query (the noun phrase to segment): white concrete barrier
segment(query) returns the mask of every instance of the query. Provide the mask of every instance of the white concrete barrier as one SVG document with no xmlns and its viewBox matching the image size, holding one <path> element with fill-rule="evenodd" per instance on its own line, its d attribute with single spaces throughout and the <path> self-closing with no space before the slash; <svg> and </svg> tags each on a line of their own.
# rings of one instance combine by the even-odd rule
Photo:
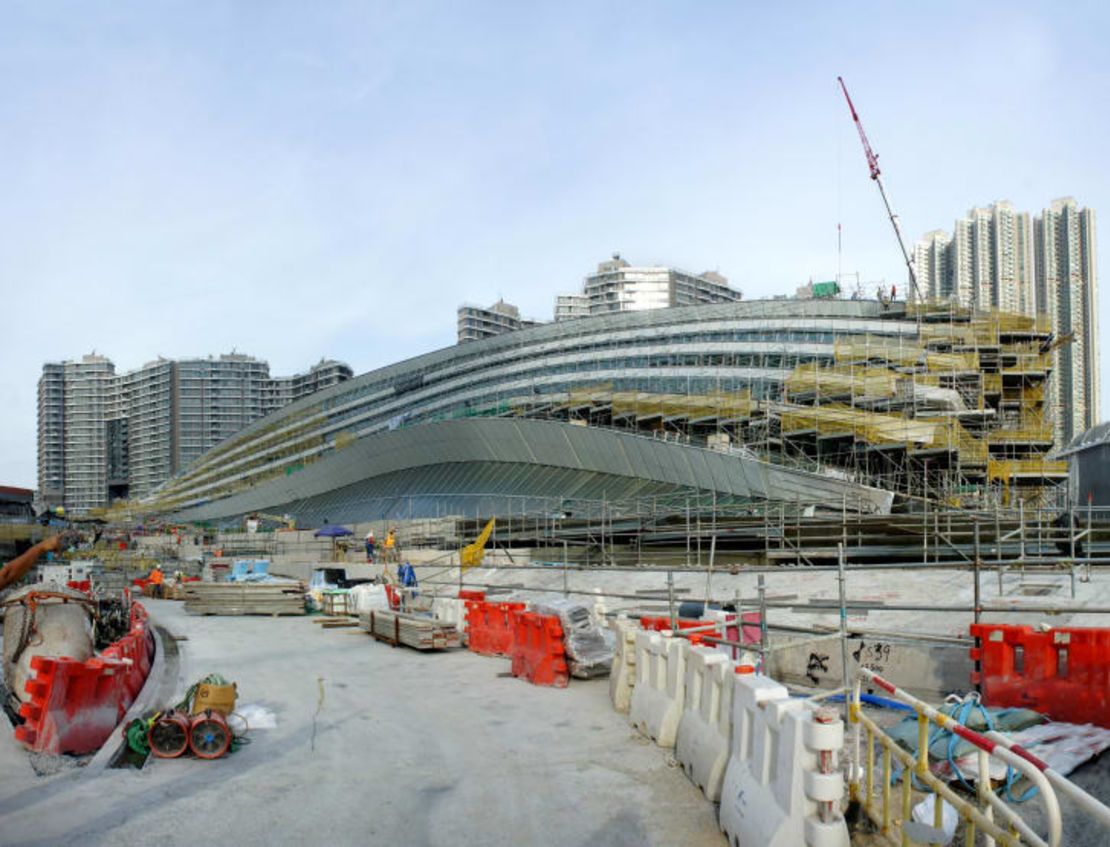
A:
<svg viewBox="0 0 1110 847">
<path fill-rule="evenodd" d="M 712 647 L 697 646 L 689 649 L 686 659 L 684 708 L 677 733 L 676 758 L 691 781 L 713 802 L 719 801 L 726 766 L 729 758 L 732 720 L 731 709 L 733 683 L 736 675 L 731 661 L 723 653 Z"/>
<path fill-rule="evenodd" d="M 683 712 L 685 679 L 685 657 L 689 647 L 688 639 L 672 637 L 669 633 L 641 631 L 635 635 L 636 675 L 630 706 L 630 723 L 662 747 L 669 748 L 675 745 L 678 726 Z"/>
<path fill-rule="evenodd" d="M 444 623 L 454 625 L 461 639 L 465 640 L 465 636 L 467 629 L 467 619 L 465 601 L 457 598 L 441 598 L 437 597 L 432 600 L 432 615 L 435 620 Z"/>
<path fill-rule="evenodd" d="M 615 651 L 609 679 L 609 696 L 616 712 L 625 713 L 629 712 L 635 680 L 635 636 L 640 629 L 638 623 L 622 615 L 611 622 L 611 627 L 616 636 Z"/>
<path fill-rule="evenodd" d="M 816 722 L 812 708 L 799 700 L 791 700 L 785 688 L 767 677 L 745 675 L 735 677 L 733 689 L 733 737 L 721 795 L 720 824 L 732 847 L 759 845 L 763 847 L 849 847 L 848 830 L 838 808 L 844 793 L 844 782 L 836 758 L 843 745 L 843 724 L 839 717 L 828 723 Z"/>
</svg>

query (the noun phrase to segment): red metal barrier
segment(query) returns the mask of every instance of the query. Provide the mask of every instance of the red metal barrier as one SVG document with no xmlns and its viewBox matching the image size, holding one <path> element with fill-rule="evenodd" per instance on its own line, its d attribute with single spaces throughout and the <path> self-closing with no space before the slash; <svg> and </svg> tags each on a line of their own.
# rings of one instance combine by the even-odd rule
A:
<svg viewBox="0 0 1110 847">
<path fill-rule="evenodd" d="M 511 612 L 526 609 L 526 603 L 500 603 L 466 600 L 467 615 L 468 645 L 470 650 L 484 655 L 499 656 L 509 656 L 513 641 L 513 633 Z"/>
<path fill-rule="evenodd" d="M 1027 626 L 991 624 L 972 624 L 971 635 L 978 638 L 980 646 L 971 650 L 971 659 L 980 662 L 980 671 L 972 673 L 971 682 L 978 685 L 987 705 L 1029 708 L 1044 713 L 1054 720 L 1075 723 L 1092 723 L 1110 728 L 1110 628 L 1057 628 L 1042 632 Z"/>
<path fill-rule="evenodd" d="M 538 685 L 566 688 L 569 680 L 569 672 L 565 653 L 564 634 L 558 617 L 554 615 L 545 615 L 520 610 L 512 612 L 513 638 L 511 653 L 513 675 Z"/>
<path fill-rule="evenodd" d="M 83 754 L 97 750 L 114 730 L 141 689 L 149 673 L 153 654 L 153 642 L 145 609 L 138 603 L 132 605 L 130 631 L 99 654 L 83 662 L 71 659 L 39 656 L 32 659 L 31 667 L 36 673 L 24 686 L 31 699 L 21 705 L 20 714 L 26 722 L 15 730 L 15 738 L 34 752 Z"/>
</svg>

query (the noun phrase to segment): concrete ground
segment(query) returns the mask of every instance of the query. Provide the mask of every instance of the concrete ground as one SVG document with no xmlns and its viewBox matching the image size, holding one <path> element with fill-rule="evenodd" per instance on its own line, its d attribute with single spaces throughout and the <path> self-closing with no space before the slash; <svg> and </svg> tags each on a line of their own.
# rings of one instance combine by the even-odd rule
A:
<svg viewBox="0 0 1110 847">
<path fill-rule="evenodd" d="M 144 600 L 154 619 L 184 637 L 182 685 L 213 671 L 238 681 L 241 703 L 260 703 L 276 713 L 277 728 L 253 730 L 250 744 L 222 761 L 153 760 L 141 771 L 112 769 L 96 775 L 76 768 L 51 777 L 35 777 L 20 750 L 5 737 L 0 743 L 0 845 L 194 845 L 202 843 L 249 845 L 295 844 L 502 845 L 553 844 L 722 846 L 714 809 L 661 749 L 642 740 L 610 706 L 606 680 L 576 681 L 564 690 L 536 687 L 508 676 L 509 660 L 482 657 L 463 651 L 432 655 L 378 644 L 358 629 L 323 630 L 309 618 L 191 617 L 174 601 Z"/>
</svg>

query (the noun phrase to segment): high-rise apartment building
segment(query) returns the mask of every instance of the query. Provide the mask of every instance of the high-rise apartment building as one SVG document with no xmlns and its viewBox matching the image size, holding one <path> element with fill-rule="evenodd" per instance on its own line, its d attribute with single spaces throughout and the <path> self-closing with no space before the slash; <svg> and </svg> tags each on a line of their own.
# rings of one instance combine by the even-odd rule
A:
<svg viewBox="0 0 1110 847">
<path fill-rule="evenodd" d="M 952 236 L 943 230 L 935 230 L 928 233 L 914 247 L 914 268 L 920 290 L 926 292 L 929 299 L 951 299 L 953 294 L 954 276 L 950 269 Z"/>
<path fill-rule="evenodd" d="M 65 485 L 64 474 L 64 384 L 64 365 L 56 362 L 43 365 L 43 371 L 38 386 L 38 424 L 37 433 L 38 455 L 37 471 L 39 500 L 43 506 L 50 508 L 63 505 Z"/>
<path fill-rule="evenodd" d="M 1056 200 L 1036 218 L 1015 210 L 1007 200 L 973 209 L 956 221 L 952 235 L 940 229 L 928 233 L 914 247 L 915 269 L 920 285 L 930 299 L 950 300 L 973 308 L 1042 316 L 1049 319 L 1057 339 L 1072 339 L 1054 350 L 1053 374 L 1048 384 L 1056 445 L 1062 446 L 1099 420 L 1097 281 L 1094 210 L 1079 208 L 1073 197 Z"/>
<path fill-rule="evenodd" d="M 475 341 L 535 325 L 536 321 L 521 317 L 518 307 L 499 299 L 496 303 L 487 308 L 466 304 L 458 307 L 457 314 L 458 343 Z"/>
<path fill-rule="evenodd" d="M 615 312 L 643 310 L 709 303 L 729 302 L 741 299 L 742 293 L 729 287 L 727 278 L 713 271 L 695 274 L 663 266 L 632 266 L 617 253 L 610 260 L 600 263 L 595 273 L 587 277 L 581 294 L 561 295 L 556 300 L 556 320 Z"/>
<path fill-rule="evenodd" d="M 554 316 L 555 322 L 586 317 L 590 316 L 590 307 L 589 298 L 584 294 L 564 294 L 557 295 Z"/>
<path fill-rule="evenodd" d="M 161 358 L 134 371 L 117 375 L 110 359 L 92 354 L 77 361 L 44 364 L 38 388 L 38 463 L 40 500 L 45 507 L 61 506 L 77 514 L 110 505 L 116 499 L 143 496 L 189 464 L 202 453 L 264 415 L 307 394 L 352 377 L 352 368 L 340 362 L 323 361 L 305 374 L 271 379 L 267 363 L 239 353 L 174 361 Z"/>
<path fill-rule="evenodd" d="M 974 208 L 955 223 L 952 235 L 940 229 L 927 233 L 914 249 L 915 269 L 919 285 L 930 299 L 944 299 L 986 310 L 993 309 L 1028 315 L 1035 314 L 1035 275 L 1032 226 L 1029 214 L 1015 211 L 1009 201 L 1000 201 L 990 206 Z"/>
<path fill-rule="evenodd" d="M 352 378 L 353 372 L 350 366 L 345 363 L 328 359 L 322 359 L 307 372 L 285 377 L 275 377 L 271 379 L 269 389 L 264 398 L 265 412 L 266 414 L 324 388 Z"/>
<path fill-rule="evenodd" d="M 1057 444 L 1061 446 L 1100 421 L 1098 306 L 1095 213 L 1091 208 L 1081 209 L 1072 197 L 1054 200 L 1036 220 L 1034 229 L 1037 278 L 1035 293 L 1038 312 L 1050 316 L 1057 338 L 1071 337 L 1071 342 L 1059 346 L 1054 353 L 1054 372 L 1049 384 L 1057 414 L 1056 422 Z"/>
<path fill-rule="evenodd" d="M 91 353 L 78 361 L 63 363 L 63 477 L 64 505 L 67 510 L 79 513 L 107 505 L 108 489 L 108 459 L 107 420 L 115 411 L 112 394 L 117 388 L 114 364 L 105 357 Z"/>
</svg>

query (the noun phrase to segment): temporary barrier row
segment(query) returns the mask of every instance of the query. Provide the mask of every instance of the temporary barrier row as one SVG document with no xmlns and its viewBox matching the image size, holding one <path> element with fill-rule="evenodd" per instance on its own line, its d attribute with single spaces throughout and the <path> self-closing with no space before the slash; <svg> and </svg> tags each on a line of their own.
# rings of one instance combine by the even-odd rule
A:
<svg viewBox="0 0 1110 847">
<path fill-rule="evenodd" d="M 636 633 L 641 631 L 637 623 L 620 614 L 610 625 L 616 636 L 614 654 L 609 680 L 610 700 L 618 713 L 629 713 L 635 682 Z"/>
<path fill-rule="evenodd" d="M 732 845 L 760 845 L 764 847 L 849 847 L 848 827 L 838 807 L 845 791 L 837 756 L 843 745 L 844 727 L 836 712 L 828 708 L 815 711 L 808 703 L 791 699 L 785 687 L 767 677 L 741 674 L 733 679 L 732 708 L 732 729 L 729 757 L 721 791 L 720 824 Z"/>
<path fill-rule="evenodd" d="M 32 751 L 53 754 L 67 753 L 80 754 L 92 752 L 99 748 L 110 735 L 140 691 L 149 673 L 153 654 L 153 638 L 149 630 L 146 612 L 140 604 L 132 604 L 130 632 L 98 655 L 82 662 L 71 659 L 36 656 L 30 663 L 36 675 L 25 683 L 25 690 L 31 696 L 19 709 L 25 723 L 15 729 L 15 737 Z"/>
<path fill-rule="evenodd" d="M 734 675 L 732 663 L 727 656 L 715 648 L 696 646 L 689 649 L 686 659 L 685 692 L 684 707 L 677 734 L 676 758 L 691 781 L 714 803 L 720 799 L 722 781 L 728 760 L 731 735 L 731 706 Z"/>
<path fill-rule="evenodd" d="M 1048 766 L 1019 746 L 1000 743 L 962 725 L 958 721 L 909 694 L 868 669 L 860 667 L 857 672 L 849 718 L 855 726 L 856 763 L 851 784 L 851 794 L 891 844 L 906 844 L 906 832 L 916 829 L 924 830 L 917 841 L 948 842 L 948 836 L 941 830 L 943 807 L 940 797 L 955 809 L 966 825 L 963 844 L 975 844 L 977 831 L 1005 847 L 1032 845 L 1039 847 L 1056 847 L 1061 843 L 1062 823 L 1057 797 L 1044 772 Z M 1044 808 L 1044 824 L 1048 830 L 1047 838 L 1041 838 L 1016 811 L 993 792 L 989 779 L 977 780 L 977 794 L 972 798 L 957 793 L 929 770 L 928 757 L 930 722 L 973 744 L 978 754 L 978 774 L 989 774 L 991 757 L 1030 780 Z M 862 711 L 861 681 L 874 685 L 900 701 L 913 707 L 918 717 L 918 742 L 916 756 L 906 751 Z M 911 774 L 934 793 L 934 826 L 929 828 L 911 821 Z M 904 767 L 901 783 L 900 820 L 896 819 L 895 804 L 892 800 L 893 764 L 895 759 Z M 879 776 L 880 798 L 875 797 L 876 774 L 874 748 L 878 742 L 882 770 Z M 866 746 L 862 748 L 861 734 L 866 736 Z"/>
<path fill-rule="evenodd" d="M 525 609 L 526 604 L 521 602 L 506 602 L 500 603 L 466 600 L 469 647 L 471 651 L 485 655 L 500 656 L 510 656 L 513 634 L 511 612 Z"/>
<path fill-rule="evenodd" d="M 979 645 L 971 650 L 971 658 L 979 663 L 980 669 L 972 674 L 972 682 L 979 687 L 985 703 L 992 706 L 1026 707 L 1043 713 L 1055 720 L 1076 723 L 1092 723 L 1110 728 L 1110 629 L 1070 627 L 1041 631 L 1028 626 L 992 624 L 973 624 L 970 628 Z"/>
<path fill-rule="evenodd" d="M 513 639 L 511 647 L 512 673 L 515 677 L 526 679 L 534 684 L 564 688 L 569 680 L 569 672 L 564 643 L 564 632 L 558 616 L 518 610 L 512 612 Z"/>
<path fill-rule="evenodd" d="M 662 633 L 650 631 L 639 631 L 635 637 L 635 650 L 636 676 L 630 704 L 630 721 L 640 732 L 649 737 L 662 747 L 674 747 L 684 705 L 685 657 L 690 645 L 687 640 Z"/>
</svg>

